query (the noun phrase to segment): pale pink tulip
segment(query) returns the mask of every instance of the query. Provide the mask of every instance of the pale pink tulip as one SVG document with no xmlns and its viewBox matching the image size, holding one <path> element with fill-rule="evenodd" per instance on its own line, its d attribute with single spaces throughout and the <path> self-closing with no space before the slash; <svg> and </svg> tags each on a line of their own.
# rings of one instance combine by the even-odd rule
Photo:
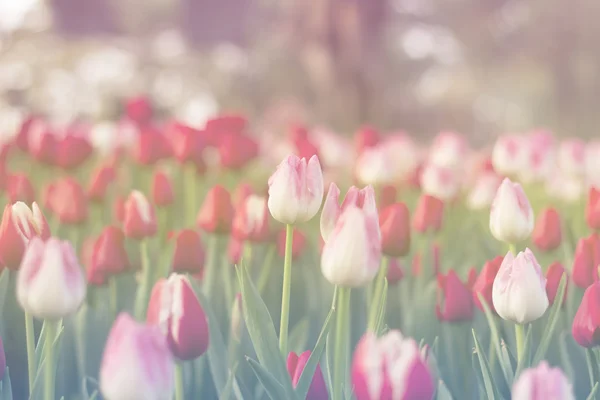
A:
<svg viewBox="0 0 600 400">
<path fill-rule="evenodd" d="M 429 152 L 428 162 L 439 167 L 454 169 L 460 169 L 464 162 L 469 149 L 467 141 L 465 137 L 457 132 L 445 131 L 439 133 L 434 140 Z"/>
<path fill-rule="evenodd" d="M 510 179 L 505 178 L 500 186 L 492 203 L 490 214 L 490 229 L 493 235 L 497 240 L 513 244 L 527 239 L 532 233 L 534 225 L 534 218 L 532 208 L 527 197 L 519 183 L 513 183 Z"/>
<path fill-rule="evenodd" d="M 512 390 L 512 400 L 575 400 L 572 386 L 563 372 L 558 368 L 551 368 L 546 361 L 542 361 L 537 367 L 524 370 L 513 385 Z"/>
<path fill-rule="evenodd" d="M 380 144 L 366 148 L 359 154 L 355 168 L 356 177 L 361 183 L 371 185 L 378 187 L 394 183 L 395 178 L 393 168 L 394 165 L 393 160 L 397 155 L 392 154 L 384 142 Z"/>
<path fill-rule="evenodd" d="M 437 198 L 443 201 L 450 201 L 455 198 L 461 188 L 460 175 L 457 171 L 444 167 L 440 167 L 433 164 L 428 164 L 423 170 L 421 174 L 421 188 L 424 193 Z"/>
<path fill-rule="evenodd" d="M 578 177 L 583 175 L 585 171 L 586 153 L 586 145 L 584 141 L 580 139 L 569 139 L 561 142 L 558 149 L 558 165 L 562 173 L 566 175 Z"/>
<path fill-rule="evenodd" d="M 467 204 L 469 208 L 476 210 L 485 209 L 491 206 L 501 182 L 501 178 L 496 174 L 492 172 L 486 172 L 479 175 L 469 193 L 467 197 Z"/>
<path fill-rule="evenodd" d="M 495 142 L 492 153 L 492 163 L 495 170 L 500 174 L 508 176 L 514 176 L 520 170 L 526 152 L 525 145 L 526 140 L 522 136 L 514 135 L 501 135 Z"/>
</svg>

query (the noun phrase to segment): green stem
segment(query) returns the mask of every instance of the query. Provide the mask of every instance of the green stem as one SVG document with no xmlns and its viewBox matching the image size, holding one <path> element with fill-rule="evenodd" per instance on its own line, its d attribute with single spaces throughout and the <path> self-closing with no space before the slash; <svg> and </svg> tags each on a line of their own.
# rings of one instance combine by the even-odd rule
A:
<svg viewBox="0 0 600 400">
<path fill-rule="evenodd" d="M 29 313 L 25 312 L 26 343 L 27 354 L 28 368 L 29 392 L 31 394 L 33 389 L 36 372 L 35 345 L 35 335 L 33 317 Z"/>
<path fill-rule="evenodd" d="M 140 252 L 142 267 L 142 281 L 138 289 L 138 292 L 136 296 L 135 315 L 138 320 L 144 320 L 145 316 L 148 298 L 148 294 L 151 289 L 152 272 L 150 270 L 148 252 L 147 239 L 143 239 L 140 243 Z"/>
<path fill-rule="evenodd" d="M 332 400 L 342 400 L 342 391 L 345 386 L 346 374 L 346 365 L 348 342 L 348 335 L 351 288 L 338 287 L 337 292 L 338 300 L 338 304 L 336 326 L 336 332 L 333 364 L 334 362 L 333 391 Z"/>
<path fill-rule="evenodd" d="M 44 378 L 45 382 L 44 389 L 44 400 L 54 400 L 55 390 L 55 380 L 54 357 L 54 339 L 55 341 L 58 326 L 58 322 L 51 320 L 45 320 L 44 324 L 46 325 L 45 346 L 45 359 Z"/>
<path fill-rule="evenodd" d="M 272 244 L 267 251 L 264 264 L 261 269 L 258 281 L 257 288 L 262 297 L 270 278 L 272 269 L 274 256 L 276 251 L 276 247 Z"/>
<path fill-rule="evenodd" d="M 375 331 L 378 320 L 379 311 L 382 306 L 380 303 L 385 285 L 385 281 L 387 274 L 388 265 L 388 261 L 389 261 L 387 257 L 383 257 L 381 261 L 381 265 L 377 276 L 375 280 L 372 285 L 374 287 L 372 295 L 370 299 L 369 314 L 369 318 L 368 327 L 370 331 Z"/>
<path fill-rule="evenodd" d="M 185 400 L 185 395 L 184 372 L 184 365 L 181 361 L 175 364 L 175 400 Z"/>
<path fill-rule="evenodd" d="M 117 276 L 110 276 L 108 284 L 109 284 L 109 291 L 110 311 L 113 318 L 116 318 L 118 311 L 118 287 Z"/>
<path fill-rule="evenodd" d="M 293 225 L 287 223 L 286 228 L 286 240 L 285 247 L 284 270 L 282 294 L 282 305 L 281 312 L 279 345 L 281 353 L 287 358 L 287 344 L 288 336 L 289 314 L 291 283 L 292 252 L 293 236 Z"/>
<path fill-rule="evenodd" d="M 520 363 L 523 357 L 524 345 L 524 325 L 520 324 L 515 324 L 515 333 L 517 352 L 517 361 Z"/>
<path fill-rule="evenodd" d="M 517 255 L 516 246 L 515 244 L 509 244 L 509 251 L 515 256 Z"/>
<path fill-rule="evenodd" d="M 592 349 L 586 349 L 586 360 L 590 382 L 590 386 L 593 391 L 596 381 L 596 377 L 597 373 L 595 368 L 596 362 L 594 354 Z"/>
<path fill-rule="evenodd" d="M 185 197 L 187 204 L 186 211 L 187 209 L 187 221 L 195 221 L 196 214 L 197 210 L 196 197 L 196 170 L 194 164 L 191 162 L 185 165 L 185 193 Z"/>
<path fill-rule="evenodd" d="M 205 295 L 210 302 L 215 303 L 211 297 L 213 288 L 215 287 L 216 283 L 215 281 L 217 277 L 216 274 L 217 265 L 216 264 L 218 251 L 219 241 L 219 237 L 214 234 L 209 234 L 207 237 L 207 249 L 206 258 L 205 271 L 203 279 L 203 290 Z"/>
</svg>

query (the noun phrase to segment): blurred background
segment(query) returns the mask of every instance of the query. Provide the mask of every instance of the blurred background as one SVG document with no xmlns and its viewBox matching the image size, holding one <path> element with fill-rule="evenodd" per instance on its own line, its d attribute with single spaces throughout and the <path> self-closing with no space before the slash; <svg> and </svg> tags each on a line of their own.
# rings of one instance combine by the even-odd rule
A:
<svg viewBox="0 0 600 400">
<path fill-rule="evenodd" d="M 65 121 L 77 116 L 98 121 L 118 118 L 122 98 L 143 93 L 152 97 L 161 113 L 178 117 L 191 125 L 200 125 L 217 110 L 244 110 L 253 120 L 300 119 L 352 134 L 363 123 L 386 129 L 402 129 L 425 139 L 446 128 L 466 133 L 475 143 L 486 144 L 499 133 L 542 127 L 555 131 L 559 136 L 593 137 L 600 122 L 600 45 L 600 3 L 596 0 L 143 0 L 0 0 L 0 128 L 9 124 L 15 109 L 34 110 Z"/>
</svg>

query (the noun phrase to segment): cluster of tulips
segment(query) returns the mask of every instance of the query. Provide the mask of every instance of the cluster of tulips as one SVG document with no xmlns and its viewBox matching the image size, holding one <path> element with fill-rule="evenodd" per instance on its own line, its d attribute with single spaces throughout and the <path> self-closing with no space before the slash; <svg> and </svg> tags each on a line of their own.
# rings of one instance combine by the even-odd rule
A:
<svg viewBox="0 0 600 400">
<path fill-rule="evenodd" d="M 42 116 L 28 116 L 16 131 L 6 135 L 0 158 L 0 180 L 6 202 L 0 228 L 0 399 L 105 399 L 109 400 L 214 399 L 331 400 L 510 399 L 523 400 L 597 398 L 600 378 L 600 204 L 598 145 L 570 139 L 559 143 L 547 131 L 501 136 L 491 149 L 471 150 L 464 136 L 444 131 L 425 149 L 404 132 L 382 135 L 372 128 L 361 128 L 352 141 L 327 129 L 291 125 L 288 134 L 266 140 L 254 134 L 242 115 L 224 114 L 209 120 L 200 128 L 158 119 L 146 97 L 128 100 L 123 119 L 100 135 L 91 122 L 79 121 L 57 126 Z"/>
</svg>

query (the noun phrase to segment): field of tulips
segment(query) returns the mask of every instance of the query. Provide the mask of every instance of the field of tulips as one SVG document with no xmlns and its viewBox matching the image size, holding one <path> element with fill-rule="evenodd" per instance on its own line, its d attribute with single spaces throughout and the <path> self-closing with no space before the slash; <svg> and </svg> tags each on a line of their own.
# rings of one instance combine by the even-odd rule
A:
<svg viewBox="0 0 600 400">
<path fill-rule="evenodd" d="M 600 151 L 600 143 L 557 139 L 543 130 L 499 137 L 489 148 L 474 149 L 463 135 L 443 131 L 428 145 L 404 133 L 383 134 L 365 126 L 352 136 L 296 125 L 272 139 L 258 134 L 242 114 L 215 115 L 201 130 L 156 116 L 148 99 L 141 97 L 127 100 L 122 118 L 99 141 L 93 125 L 81 120 L 58 126 L 37 115 L 28 116 L 3 145 L 0 160 L 0 179 L 5 206 L 0 227 L 0 399 L 132 400 L 207 399 L 337 400 L 600 399 L 600 235 Z"/>
</svg>

